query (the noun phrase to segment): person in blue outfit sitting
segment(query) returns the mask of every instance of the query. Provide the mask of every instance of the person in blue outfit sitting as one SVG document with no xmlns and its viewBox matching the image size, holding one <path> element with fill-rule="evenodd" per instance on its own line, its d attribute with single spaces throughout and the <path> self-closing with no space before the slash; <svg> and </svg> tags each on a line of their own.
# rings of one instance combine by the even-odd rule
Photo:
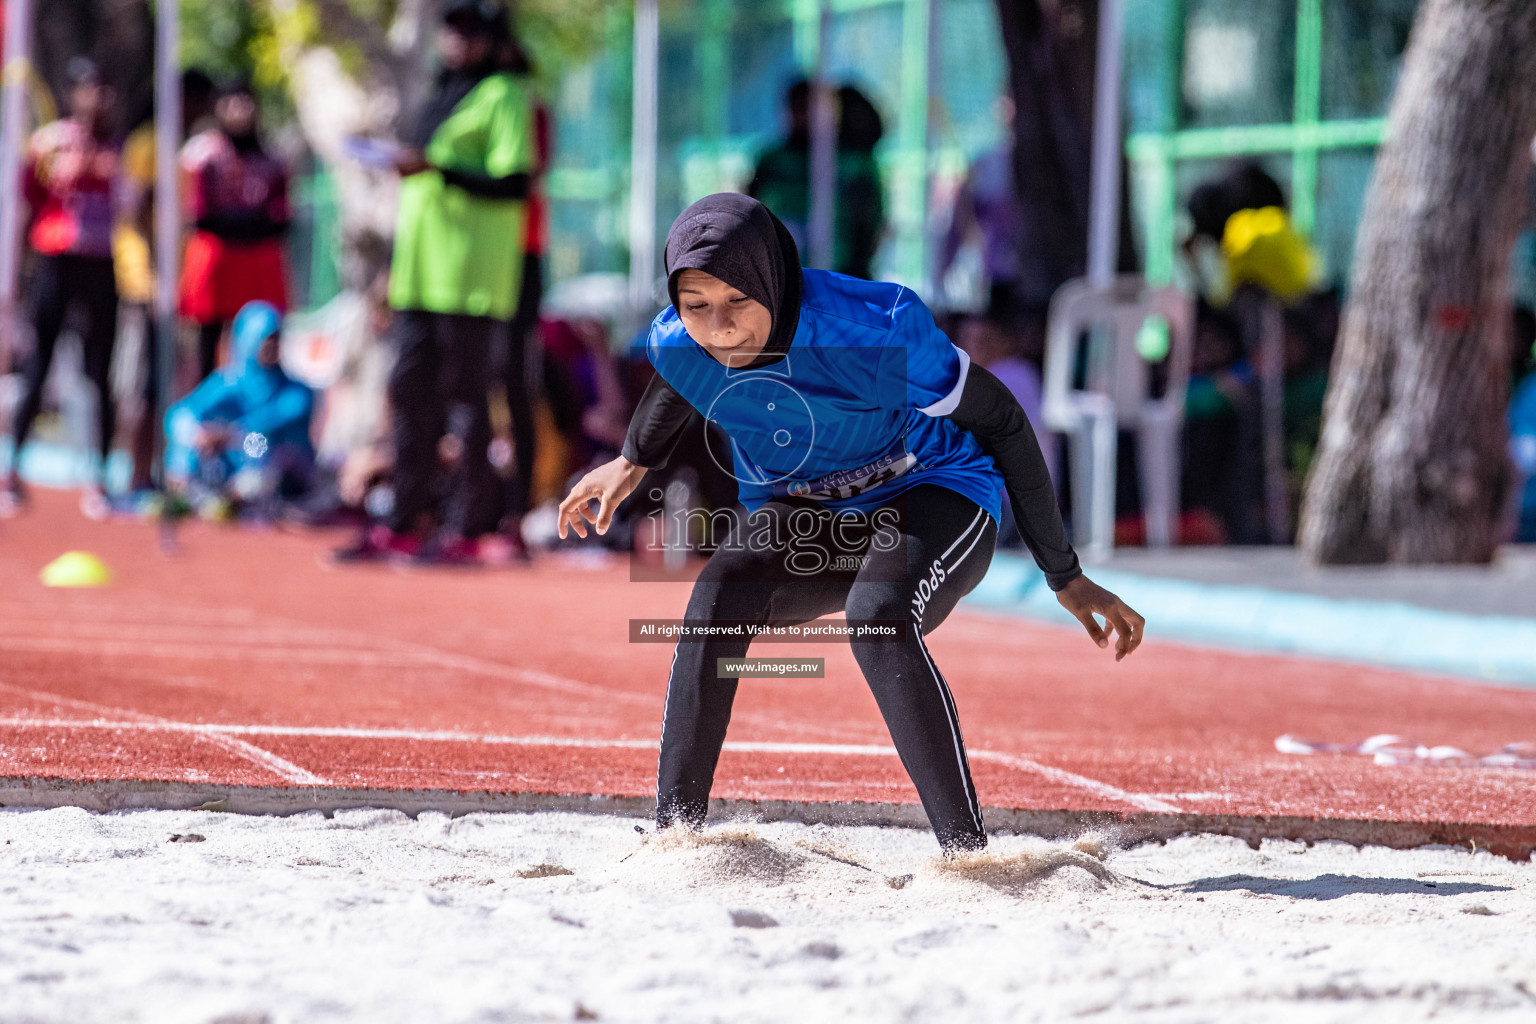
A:
<svg viewBox="0 0 1536 1024">
<path fill-rule="evenodd" d="M 282 315 L 269 303 L 254 300 L 240 309 L 231 327 L 231 357 L 229 363 L 209 375 L 196 389 L 169 409 L 165 419 L 167 480 L 172 490 L 185 494 L 194 502 L 223 500 L 249 504 L 300 496 L 308 487 L 316 455 L 309 431 L 314 401 L 310 389 L 288 377 L 278 362 Z"/>
</svg>

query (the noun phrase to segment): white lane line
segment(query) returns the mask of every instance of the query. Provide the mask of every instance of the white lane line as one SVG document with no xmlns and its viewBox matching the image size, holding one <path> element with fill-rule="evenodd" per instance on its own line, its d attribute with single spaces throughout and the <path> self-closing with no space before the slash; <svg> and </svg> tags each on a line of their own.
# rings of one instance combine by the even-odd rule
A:
<svg viewBox="0 0 1536 1024">
<path fill-rule="evenodd" d="M 347 649 L 406 651 L 408 646 L 384 637 L 362 637 L 335 630 L 305 629 L 278 625 L 234 624 L 123 624 L 106 622 L 38 621 L 11 621 L 0 623 L 0 640 L 45 640 L 70 639 L 96 642 L 232 644 L 239 645 L 278 644 L 290 646 L 319 646 Z"/>
<path fill-rule="evenodd" d="M 397 652 L 338 647 L 276 646 L 269 644 L 200 644 L 177 641 L 105 640 L 88 637 L 0 637 L 0 651 L 47 653 L 57 652 L 109 656 L 140 656 L 199 660 L 229 660 L 296 661 L 337 664 L 352 663 L 367 666 L 400 666 L 432 660 L 414 652 Z"/>
<path fill-rule="evenodd" d="M 1129 803 L 1144 810 L 1168 813 L 1180 813 L 1181 809 L 1175 805 L 1152 795 L 1129 792 L 1104 782 L 1066 770 L 1045 765 L 1025 757 L 987 750 L 979 750 L 971 753 L 973 759 L 984 760 L 1035 773 L 1041 776 L 1066 785 L 1084 789 L 1104 797 Z"/>
<path fill-rule="evenodd" d="M 650 740 L 606 739 L 597 740 L 559 737 L 486 735 L 451 731 L 333 727 L 309 727 L 189 723 L 170 721 L 125 721 L 100 718 L 89 720 L 13 717 L 0 719 L 0 727 L 73 728 L 159 732 L 212 733 L 233 736 L 239 735 L 473 743 L 501 745 L 657 750 L 658 743 Z"/>
<path fill-rule="evenodd" d="M 257 613 L 243 609 L 224 609 L 193 606 L 162 605 L 149 601 L 136 599 L 133 605 L 113 605 L 92 607 L 89 611 L 91 621 L 107 623 L 155 623 L 175 622 L 187 624 L 230 625 L 249 624 L 257 621 Z M 0 613 L 8 621 L 20 621 L 39 614 L 58 614 L 58 602 L 46 608 L 37 602 L 0 602 Z"/>
<path fill-rule="evenodd" d="M 650 705 L 651 697 L 576 681 L 540 670 L 508 666 L 473 657 L 426 650 L 384 651 L 329 647 L 303 647 L 245 646 L 129 641 L 103 641 L 81 638 L 0 637 L 0 651 L 83 654 L 105 657 L 147 657 L 199 661 L 219 660 L 340 665 L 375 668 L 443 668 L 533 685 L 574 695 Z"/>
<path fill-rule="evenodd" d="M 129 721 L 124 723 L 127 728 L 166 730 L 174 726 L 177 731 L 186 731 L 240 758 L 267 770 L 288 781 L 305 785 L 325 786 L 332 785 L 328 780 L 266 750 L 230 734 L 189 723 L 178 723 L 162 718 L 133 711 L 0 683 L 0 689 L 56 704 L 75 707 L 85 711 L 112 715 Z"/>
<path fill-rule="evenodd" d="M 247 646 L 230 643 L 196 645 L 181 643 L 24 636 L 8 637 L 0 633 L 0 651 L 12 650 L 39 653 L 85 654 L 106 657 L 159 657 L 185 660 L 258 661 L 291 664 L 321 664 L 376 668 L 426 669 L 437 668 L 530 685 L 570 695 L 653 708 L 655 696 L 583 682 L 537 669 L 512 666 L 484 659 L 413 645 L 385 651 L 350 648 Z M 773 728 L 789 727 L 826 736 L 848 735 L 857 731 L 813 723 L 788 722 L 772 716 L 740 710 L 732 717 L 737 721 Z"/>
<path fill-rule="evenodd" d="M 657 750 L 658 741 L 637 739 L 593 739 L 546 736 L 521 736 L 428 730 L 339 727 L 184 723 L 161 719 L 149 721 L 51 719 L 20 717 L 0 717 L 0 727 L 124 730 L 195 733 L 202 735 L 296 736 L 353 739 L 472 743 L 532 747 Z M 1179 814 L 1181 808 L 1155 796 L 1130 792 L 1089 777 L 1046 765 L 1025 757 L 981 749 L 967 751 L 971 759 L 996 763 L 1150 811 Z M 724 749 L 731 752 L 812 755 L 897 757 L 895 747 L 882 745 L 748 741 L 726 741 Z"/>
</svg>

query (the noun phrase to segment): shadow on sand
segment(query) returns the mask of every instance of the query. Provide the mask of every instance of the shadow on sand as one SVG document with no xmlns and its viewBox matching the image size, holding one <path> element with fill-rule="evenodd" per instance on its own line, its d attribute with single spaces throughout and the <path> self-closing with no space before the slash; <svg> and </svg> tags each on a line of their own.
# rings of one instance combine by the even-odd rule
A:
<svg viewBox="0 0 1536 1024">
<path fill-rule="evenodd" d="M 1328 900 L 1355 894 L 1382 895 L 1428 895 L 1451 896 L 1478 893 L 1511 891 L 1511 887 L 1471 882 L 1438 882 L 1416 879 L 1367 877 L 1332 874 L 1325 874 L 1308 879 L 1282 879 L 1243 875 L 1233 875 L 1200 880 L 1172 887 L 1186 893 L 1201 893 L 1245 890 L 1257 894 L 1284 896 L 1297 899 Z"/>
</svg>

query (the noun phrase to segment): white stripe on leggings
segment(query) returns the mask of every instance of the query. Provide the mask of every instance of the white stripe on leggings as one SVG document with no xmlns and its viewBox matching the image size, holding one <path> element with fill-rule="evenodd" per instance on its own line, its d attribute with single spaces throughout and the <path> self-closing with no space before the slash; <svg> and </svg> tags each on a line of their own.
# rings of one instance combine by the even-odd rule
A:
<svg viewBox="0 0 1536 1024">
<path fill-rule="evenodd" d="M 970 544 L 955 560 L 951 565 L 943 567 L 946 577 L 967 557 L 983 535 L 989 518 L 984 510 L 978 509 L 978 514 L 949 547 L 938 557 L 941 562 L 947 556 L 974 530 L 975 535 Z M 915 608 L 911 614 L 921 629 L 921 617 Z"/>
<path fill-rule="evenodd" d="M 970 777 L 967 760 L 964 751 L 963 742 L 958 728 L 957 715 L 947 684 L 937 669 L 926 648 L 919 629 L 917 640 L 919 647 L 938 686 L 949 723 L 963 785 L 975 827 L 981 831 L 983 827 L 978 802 Z"/>
<path fill-rule="evenodd" d="M 984 535 L 986 522 L 983 522 L 982 527 L 976 531 L 976 536 L 972 539 L 971 543 L 963 553 L 957 558 L 952 566 L 946 568 L 946 574 L 952 571 L 969 555 L 971 551 Z"/>
<path fill-rule="evenodd" d="M 984 828 L 977 797 L 971 779 L 962 739 L 958 726 L 958 711 L 946 682 L 933 661 L 923 640 L 920 621 L 915 632 L 918 645 L 938 687 L 950 727 L 962 781 L 975 827 L 980 831 Z M 968 534 L 975 530 L 976 535 L 969 546 L 945 569 L 946 579 L 968 557 L 984 534 L 987 517 L 983 509 L 978 508 L 977 516 L 941 556 L 941 560 L 955 550 Z"/>
<path fill-rule="evenodd" d="M 674 645 L 674 652 L 668 675 L 667 697 L 664 702 L 664 707 L 661 739 L 658 743 L 658 784 L 657 793 L 659 810 L 662 797 L 660 790 L 660 781 L 662 770 L 662 753 L 665 749 L 664 741 L 668 714 L 670 707 L 670 700 L 673 678 L 680 640 L 678 645 Z"/>
<path fill-rule="evenodd" d="M 946 557 L 963 541 L 965 537 L 977 524 L 982 519 L 986 516 L 985 511 L 978 506 L 976 516 L 948 548 L 938 557 L 941 561 Z"/>
</svg>

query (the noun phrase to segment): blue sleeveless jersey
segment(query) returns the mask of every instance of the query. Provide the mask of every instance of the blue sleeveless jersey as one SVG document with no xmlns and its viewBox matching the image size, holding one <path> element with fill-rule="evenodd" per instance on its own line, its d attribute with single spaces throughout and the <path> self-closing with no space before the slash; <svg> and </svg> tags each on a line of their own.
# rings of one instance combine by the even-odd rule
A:
<svg viewBox="0 0 1536 1024">
<path fill-rule="evenodd" d="M 1000 520 L 1002 477 L 974 437 L 946 417 L 959 402 L 970 360 L 936 326 L 930 311 L 914 293 L 899 285 L 867 281 L 806 268 L 799 325 L 784 360 L 748 371 L 722 365 L 688 335 L 672 306 L 654 320 L 646 343 L 648 356 L 657 373 L 729 438 L 729 462 L 716 444 L 710 446 L 721 466 L 738 480 L 740 500 L 750 512 L 775 496 L 794 495 L 816 500 L 833 509 L 872 510 L 918 484 L 936 484 L 960 493 Z"/>
</svg>

